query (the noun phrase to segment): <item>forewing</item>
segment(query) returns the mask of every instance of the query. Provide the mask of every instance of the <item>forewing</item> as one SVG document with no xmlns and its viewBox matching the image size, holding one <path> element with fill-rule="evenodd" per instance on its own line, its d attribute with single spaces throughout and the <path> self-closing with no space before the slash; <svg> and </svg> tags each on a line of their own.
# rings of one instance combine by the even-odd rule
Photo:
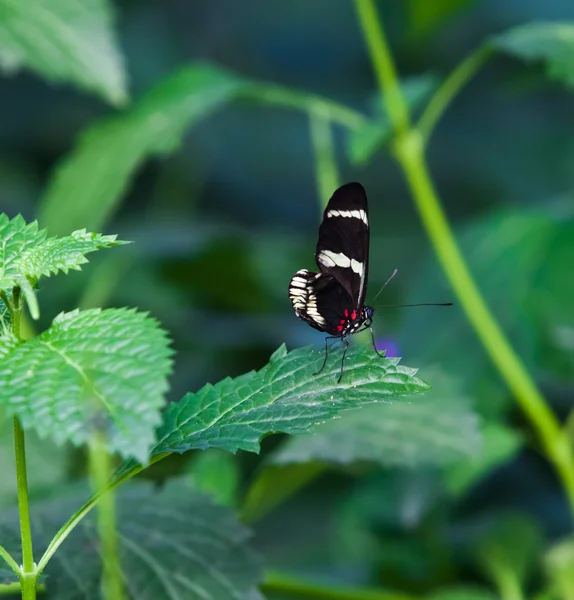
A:
<svg viewBox="0 0 574 600">
<path fill-rule="evenodd" d="M 352 299 L 346 290 L 333 276 L 323 273 L 315 273 L 300 269 L 292 278 L 289 287 L 289 297 L 297 316 L 316 329 L 334 335 L 339 335 L 338 327 L 345 319 L 345 310 L 349 314 L 353 307 Z"/>
<path fill-rule="evenodd" d="M 364 188 L 358 183 L 349 183 L 338 188 L 331 198 L 323 214 L 323 220 L 319 229 L 319 235 L 315 255 L 318 267 L 322 273 L 330 275 L 340 283 L 352 299 L 352 308 L 361 308 L 366 294 L 369 251 L 369 237 L 368 204 Z"/>
</svg>

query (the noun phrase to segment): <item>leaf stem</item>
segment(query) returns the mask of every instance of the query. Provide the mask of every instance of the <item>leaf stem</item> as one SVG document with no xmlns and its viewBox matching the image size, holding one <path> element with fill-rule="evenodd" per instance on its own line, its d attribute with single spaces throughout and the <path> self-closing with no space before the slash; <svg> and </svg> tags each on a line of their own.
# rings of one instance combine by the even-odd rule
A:
<svg viewBox="0 0 574 600">
<path fill-rule="evenodd" d="M 15 286 L 12 291 L 11 301 L 9 306 L 11 306 L 12 326 L 12 330 L 16 338 L 20 339 L 20 326 L 21 316 L 23 308 L 23 304 L 21 301 L 21 287 Z"/>
<path fill-rule="evenodd" d="M 14 572 L 14 573 L 20 577 L 21 573 L 20 567 L 17 563 L 9 553 L 4 547 L 0 545 L 0 558 L 2 558 Z"/>
<path fill-rule="evenodd" d="M 116 511 L 114 495 L 112 491 L 101 495 L 97 513 L 97 525 L 100 544 L 100 555 L 103 563 L 102 584 L 102 595 L 105 600 L 123 600 L 124 596 L 120 559 L 118 549 L 116 526 Z M 89 446 L 89 453 L 90 471 L 93 489 L 95 494 L 106 489 L 108 485 L 111 472 L 111 461 L 106 446 L 104 434 L 96 431 Z"/>
<path fill-rule="evenodd" d="M 37 574 L 33 556 L 32 540 L 29 509 L 27 476 L 24 433 L 18 418 L 14 416 L 14 441 L 16 465 L 17 486 L 22 552 L 22 559 L 23 563 L 20 572 L 20 577 L 22 588 L 22 596 L 23 600 L 34 600 L 36 596 L 36 580 Z"/>
<path fill-rule="evenodd" d="M 357 9 L 381 87 L 398 90 L 395 95 L 386 94 L 395 106 L 389 112 L 397 134 L 395 153 L 403 172 L 421 218 L 443 270 L 477 335 L 538 434 L 547 455 L 554 465 L 567 493 L 571 509 L 574 515 L 574 457 L 567 438 L 526 369 L 506 338 L 487 306 L 472 277 L 454 237 L 431 180 L 424 157 L 424 146 L 422 137 L 416 129 L 405 130 L 405 119 L 406 105 L 399 88 L 394 68 L 388 66 L 392 59 L 376 13 L 373 0 L 356 0 Z M 372 31 L 382 33 L 376 40 Z M 375 24 L 366 20 L 375 20 Z"/>
<path fill-rule="evenodd" d="M 382 102 L 386 105 L 387 112 L 395 128 L 397 134 L 402 134 L 410 128 L 410 119 L 407 107 L 404 101 L 393 61 L 391 56 L 387 49 L 388 46 L 384 32 L 378 17 L 374 0 L 355 0 L 355 5 L 375 70 L 375 74 L 378 80 L 381 91 Z"/>
<path fill-rule="evenodd" d="M 491 48 L 487 45 L 482 45 L 465 59 L 459 63 L 433 95 L 416 125 L 426 145 L 436 124 L 454 97 L 467 82 L 473 77 L 492 54 Z"/>
<path fill-rule="evenodd" d="M 339 179 L 337 166 L 335 156 L 335 150 L 329 114 L 327 110 L 314 110 L 309 112 L 311 139 L 315 157 L 315 172 L 318 194 L 322 209 L 326 207 L 328 201 L 335 189 L 339 187 Z"/>
<path fill-rule="evenodd" d="M 314 583 L 300 579 L 296 577 L 275 572 L 266 572 L 264 581 L 261 586 L 263 592 L 275 593 L 294 598 L 305 598 L 321 600 L 413 600 L 413 596 L 408 596 L 402 593 L 386 591 L 373 588 L 343 588 L 339 585 L 327 585 L 323 583 Z"/>
<path fill-rule="evenodd" d="M 353 130 L 358 130 L 362 128 L 369 122 L 369 118 L 360 112 L 326 98 L 320 96 L 267 84 L 259 84 L 250 87 L 246 90 L 240 93 L 240 97 L 274 105 L 310 112 L 327 112 L 331 121 Z"/>
</svg>

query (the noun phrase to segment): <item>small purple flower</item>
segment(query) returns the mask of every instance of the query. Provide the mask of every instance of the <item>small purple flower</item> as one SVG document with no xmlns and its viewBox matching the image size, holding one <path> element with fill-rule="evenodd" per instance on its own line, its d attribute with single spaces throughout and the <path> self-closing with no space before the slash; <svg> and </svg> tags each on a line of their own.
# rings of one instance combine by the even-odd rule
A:
<svg viewBox="0 0 574 600">
<path fill-rule="evenodd" d="M 399 357 L 400 355 L 398 344 L 394 340 L 386 338 L 381 338 L 375 341 L 376 350 L 380 351 L 385 350 L 386 352 L 385 357 Z"/>
</svg>

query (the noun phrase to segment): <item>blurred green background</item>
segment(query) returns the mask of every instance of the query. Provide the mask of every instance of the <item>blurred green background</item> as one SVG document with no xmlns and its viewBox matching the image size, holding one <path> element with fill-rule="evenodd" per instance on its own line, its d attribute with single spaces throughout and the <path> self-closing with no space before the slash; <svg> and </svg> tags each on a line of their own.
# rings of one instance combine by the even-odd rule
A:
<svg viewBox="0 0 574 600">
<path fill-rule="evenodd" d="M 311 268 L 321 210 L 307 113 L 243 99 L 220 106 L 189 128 L 180 145 L 164 156 L 146 159 L 103 222 L 96 222 L 89 206 L 84 220 L 73 224 L 65 204 L 48 210 L 46 190 L 64 158 L 76 147 L 83 131 L 119 112 L 104 101 L 65 84 L 54 85 L 28 70 L 0 79 L 0 213 L 21 214 L 58 234 L 80 226 L 116 234 L 136 243 L 93 258 L 81 273 L 42 284 L 40 330 L 59 312 L 81 306 L 136 306 L 151 312 L 171 334 L 177 357 L 169 395 L 172 401 L 204 384 L 262 367 L 281 342 L 290 348 L 322 342 L 323 336 L 295 318 L 286 294 L 289 277 L 300 268 Z M 388 348 L 439 390 L 435 418 L 439 421 L 457 401 L 472 408 L 483 438 L 472 464 L 456 453 L 452 462 L 411 459 L 370 461 L 328 470 L 256 526 L 256 541 L 269 567 L 351 584 L 389 586 L 413 595 L 460 583 L 481 586 L 494 577 L 488 565 L 492 547 L 509 542 L 513 564 L 529 564 L 526 586 L 536 590 L 541 582 L 546 549 L 570 531 L 571 523 L 563 492 L 502 381 L 458 306 L 451 308 L 379 308 L 374 325 L 380 348 Z M 560 418 L 566 419 L 573 407 L 574 363 L 574 197 L 574 91 L 548 79 L 542 65 L 499 56 L 492 59 L 461 93 L 438 125 L 427 156 L 442 201 L 470 267 L 492 311 Z M 212 0 L 208 2 L 124 0 L 115 2 L 117 36 L 135 101 L 182 65 L 212 63 L 244 77 L 321 95 L 369 115 L 377 115 L 377 88 L 353 4 L 346 0 Z M 388 0 L 378 2 L 400 74 L 427 95 L 447 73 L 487 38 L 526 21 L 574 21 L 572 0 Z M 357 180 L 364 184 L 370 200 L 372 234 L 369 289 L 371 299 L 395 267 L 399 273 L 374 304 L 456 301 L 438 265 L 396 163 L 384 147 L 359 165 L 349 157 L 347 131 L 333 126 L 340 182 Z M 41 460 L 29 476 L 48 488 L 81 472 L 80 461 L 69 452 L 54 449 L 51 477 Z M 245 489 L 281 437 L 265 440 L 263 457 L 240 455 L 233 459 L 240 489 Z M 158 478 L 196 461 L 196 456 L 162 463 Z M 78 181 L 69 205 L 81 203 L 83 184 Z"/>
</svg>

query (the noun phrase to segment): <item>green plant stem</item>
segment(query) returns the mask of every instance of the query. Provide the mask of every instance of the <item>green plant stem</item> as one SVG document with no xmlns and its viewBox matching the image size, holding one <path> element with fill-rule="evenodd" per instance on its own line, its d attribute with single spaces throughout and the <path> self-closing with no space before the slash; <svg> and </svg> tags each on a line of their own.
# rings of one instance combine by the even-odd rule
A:
<svg viewBox="0 0 574 600">
<path fill-rule="evenodd" d="M 11 306 L 12 324 L 12 330 L 14 335 L 20 340 L 20 324 L 23 307 L 21 292 L 20 288 L 16 286 L 13 288 L 10 305 Z"/>
<path fill-rule="evenodd" d="M 0 596 L 14 596 L 22 591 L 22 586 L 18 581 L 13 583 L 5 584 L 0 584 Z M 37 584 L 36 589 L 37 587 L 37 592 L 45 592 L 46 589 L 44 584 Z"/>
<path fill-rule="evenodd" d="M 473 77 L 492 54 L 491 48 L 487 45 L 483 45 L 476 50 L 460 63 L 455 68 L 433 95 L 417 123 L 416 127 L 422 136 L 425 146 L 428 141 L 436 124 L 454 97 L 467 82 Z"/>
<path fill-rule="evenodd" d="M 400 91 L 388 46 L 378 19 L 373 0 L 356 0 L 357 9 L 380 84 L 387 92 L 388 110 L 397 133 L 395 152 L 422 220 L 443 270 L 475 331 L 496 366 L 538 434 L 545 452 L 554 465 L 567 493 L 571 509 L 574 516 L 574 457 L 566 435 L 561 431 L 559 423 L 542 396 L 528 372 L 516 354 L 486 305 L 473 279 L 456 242 L 430 178 L 424 156 L 424 143 L 418 130 L 405 130 L 406 105 Z M 393 94 L 388 93 L 393 89 L 398 92 Z"/>
<path fill-rule="evenodd" d="M 327 111 L 320 111 L 315 110 L 310 112 L 309 116 L 310 120 L 310 130 L 315 159 L 315 166 L 318 197 L 320 198 L 322 209 L 325 208 L 331 195 L 339 185 L 339 179 L 335 156 L 335 151 L 331 125 Z"/>
<path fill-rule="evenodd" d="M 383 101 L 386 105 L 388 114 L 397 134 L 402 134 L 410 128 L 410 119 L 407 107 L 404 101 L 392 57 L 387 50 L 387 41 L 376 10 L 374 0 L 355 0 L 355 5 L 375 70 L 375 75 L 380 85 Z"/>
<path fill-rule="evenodd" d="M 501 600 L 524 600 L 524 595 L 521 588 L 520 582 L 516 573 L 505 567 L 495 564 L 491 564 L 489 570 L 492 578 L 497 587 Z"/>
<path fill-rule="evenodd" d="M 116 528 L 116 513 L 114 493 L 111 491 L 101 496 L 97 512 L 97 522 L 98 534 L 101 548 L 100 553 L 103 565 L 102 584 L 102 595 L 105 600 L 123 600 L 124 596 L 121 567 L 121 563 L 118 550 L 118 544 Z M 111 473 L 111 461 L 106 446 L 105 434 L 96 431 L 91 441 L 89 457 L 92 486 L 95 493 L 105 490 L 109 484 L 109 480 Z"/>
<path fill-rule="evenodd" d="M 20 526 L 22 549 L 22 565 L 20 576 L 22 587 L 22 598 L 25 600 L 33 600 L 36 596 L 36 566 L 34 563 L 29 508 L 24 432 L 17 417 L 14 417 L 14 439 L 18 500 Z"/>
<path fill-rule="evenodd" d="M 0 546 L 0 558 L 2 558 L 14 572 L 16 574 L 20 577 L 21 571 L 19 566 L 17 563 L 3 546 Z"/>
<path fill-rule="evenodd" d="M 267 84 L 253 85 L 240 93 L 240 97 L 255 101 L 308 112 L 326 112 L 331 122 L 340 124 L 352 130 L 358 130 L 364 127 L 370 120 L 365 115 L 346 106 L 320 96 Z"/>
<path fill-rule="evenodd" d="M 170 453 L 163 453 L 151 458 L 148 466 L 138 465 L 134 466 L 120 477 L 108 483 L 105 489 L 93 495 L 81 508 L 76 511 L 60 529 L 51 541 L 39 562 L 37 568 L 38 575 L 41 573 L 59 547 L 65 540 L 68 536 L 87 514 L 93 509 L 103 496 L 138 474 L 149 466 L 156 463 L 170 455 Z"/>
<path fill-rule="evenodd" d="M 413 600 L 413 597 L 397 592 L 393 592 L 371 588 L 343 588 L 339 585 L 330 585 L 302 580 L 293 576 L 272 572 L 267 572 L 261 588 L 263 592 L 274 593 L 293 598 L 305 598 L 321 600 Z"/>
</svg>

